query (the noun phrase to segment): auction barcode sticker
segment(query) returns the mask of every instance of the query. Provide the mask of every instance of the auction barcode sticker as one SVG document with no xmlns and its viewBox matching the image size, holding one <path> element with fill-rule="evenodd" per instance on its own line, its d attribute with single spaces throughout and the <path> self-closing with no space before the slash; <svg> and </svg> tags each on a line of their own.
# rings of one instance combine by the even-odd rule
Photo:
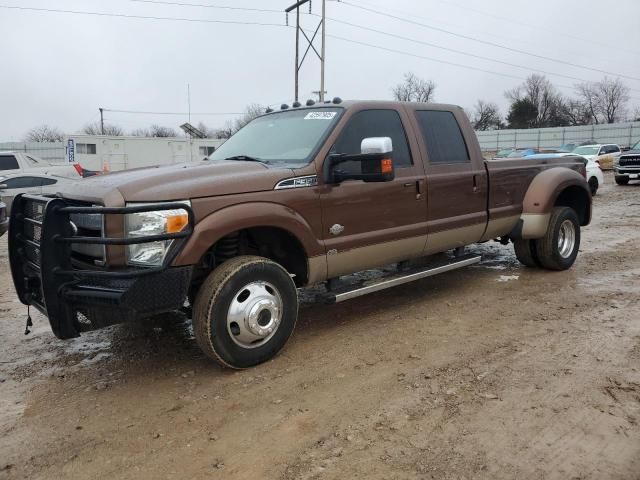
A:
<svg viewBox="0 0 640 480">
<path fill-rule="evenodd" d="M 312 111 L 314 112 L 310 112 L 303 118 L 306 120 L 312 119 L 315 120 L 330 120 L 334 118 L 337 112 L 333 112 L 329 111 L 328 112 L 318 111 Z"/>
</svg>

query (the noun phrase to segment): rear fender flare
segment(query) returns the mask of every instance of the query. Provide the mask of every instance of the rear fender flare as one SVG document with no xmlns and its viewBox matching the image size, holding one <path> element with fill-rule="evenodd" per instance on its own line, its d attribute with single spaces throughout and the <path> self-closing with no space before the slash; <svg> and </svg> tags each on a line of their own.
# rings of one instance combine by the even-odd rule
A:
<svg viewBox="0 0 640 480">
<path fill-rule="evenodd" d="M 510 234 L 512 239 L 528 239 L 541 238 L 545 233 L 547 229 L 552 210 L 562 192 L 571 187 L 579 188 L 585 192 L 588 203 L 586 210 L 586 217 L 582 223 L 585 225 L 589 223 L 591 216 L 591 194 L 585 178 L 578 172 L 565 167 L 556 167 L 539 173 L 533 180 L 529 186 L 523 200 L 523 207 L 519 222 Z"/>
</svg>

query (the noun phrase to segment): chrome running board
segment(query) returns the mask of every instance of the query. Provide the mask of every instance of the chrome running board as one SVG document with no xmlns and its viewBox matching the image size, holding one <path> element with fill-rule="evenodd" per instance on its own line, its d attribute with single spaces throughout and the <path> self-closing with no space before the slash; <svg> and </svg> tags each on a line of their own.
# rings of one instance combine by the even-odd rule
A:
<svg viewBox="0 0 640 480">
<path fill-rule="evenodd" d="M 338 303 L 364 295 L 432 276 L 478 263 L 482 260 L 480 255 L 466 255 L 450 259 L 446 263 L 442 263 L 438 265 L 414 270 L 390 277 L 385 277 L 365 282 L 354 286 L 346 287 L 334 291 L 330 291 L 323 295 L 324 300 L 330 303 Z"/>
</svg>

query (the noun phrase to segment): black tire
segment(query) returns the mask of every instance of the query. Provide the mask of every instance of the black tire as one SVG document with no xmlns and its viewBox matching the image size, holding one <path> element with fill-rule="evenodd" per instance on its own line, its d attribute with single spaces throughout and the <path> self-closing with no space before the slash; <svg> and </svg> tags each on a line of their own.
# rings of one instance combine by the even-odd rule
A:
<svg viewBox="0 0 640 480">
<path fill-rule="evenodd" d="M 565 270 L 570 268 L 574 263 L 578 253 L 580 244 L 580 224 L 576 212 L 572 209 L 568 207 L 555 207 L 552 212 L 547 230 L 544 236 L 534 242 L 535 252 L 540 263 L 543 268 L 551 270 Z M 573 241 L 560 245 L 559 239 L 569 237 L 561 233 L 564 224 L 568 230 L 572 230 Z M 567 245 L 567 250 L 563 250 L 563 245 Z"/>
<path fill-rule="evenodd" d="M 592 196 L 596 195 L 596 193 L 599 187 L 599 183 L 597 178 L 595 177 L 591 177 L 588 183 L 590 191 Z"/>
<path fill-rule="evenodd" d="M 242 369 L 257 365 L 274 357 L 284 346 L 294 330 L 298 313 L 298 301 L 296 287 L 288 272 L 280 265 L 266 258 L 254 256 L 241 256 L 226 261 L 209 275 L 198 291 L 193 313 L 193 325 L 196 341 L 205 354 L 223 366 L 236 369 Z M 264 339 L 264 343 L 259 342 L 254 346 L 245 347 L 232 338 L 231 328 L 233 324 L 228 325 L 227 318 L 230 314 L 229 309 L 233 302 L 245 302 L 240 299 L 245 292 L 244 288 L 257 282 L 267 283 L 269 291 L 275 290 L 275 294 L 281 302 L 280 322 L 271 336 Z"/>
<path fill-rule="evenodd" d="M 518 239 L 513 241 L 513 243 L 516 256 L 519 262 L 528 267 L 539 267 L 540 265 L 534 246 L 534 241 L 532 240 Z"/>
<path fill-rule="evenodd" d="M 615 176 L 615 180 L 616 184 L 621 185 L 627 185 L 629 182 L 629 177 L 625 176 Z"/>
</svg>

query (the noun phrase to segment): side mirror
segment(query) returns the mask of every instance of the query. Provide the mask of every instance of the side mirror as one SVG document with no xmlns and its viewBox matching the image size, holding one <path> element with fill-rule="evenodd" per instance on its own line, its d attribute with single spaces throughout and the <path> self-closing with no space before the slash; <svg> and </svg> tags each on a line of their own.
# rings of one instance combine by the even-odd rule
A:
<svg viewBox="0 0 640 480">
<path fill-rule="evenodd" d="M 361 143 L 361 153 L 348 155 L 346 154 L 331 154 L 328 159 L 328 169 L 327 182 L 336 184 L 346 180 L 361 180 L 365 182 L 384 182 L 393 180 L 395 176 L 392 154 L 392 140 L 388 137 L 372 137 L 363 139 Z M 360 166 L 353 171 L 338 168 L 342 164 L 347 162 L 351 162 Z"/>
<path fill-rule="evenodd" d="M 0 190 L 5 189 L 6 189 L 9 187 L 5 184 L 0 184 Z"/>
</svg>

